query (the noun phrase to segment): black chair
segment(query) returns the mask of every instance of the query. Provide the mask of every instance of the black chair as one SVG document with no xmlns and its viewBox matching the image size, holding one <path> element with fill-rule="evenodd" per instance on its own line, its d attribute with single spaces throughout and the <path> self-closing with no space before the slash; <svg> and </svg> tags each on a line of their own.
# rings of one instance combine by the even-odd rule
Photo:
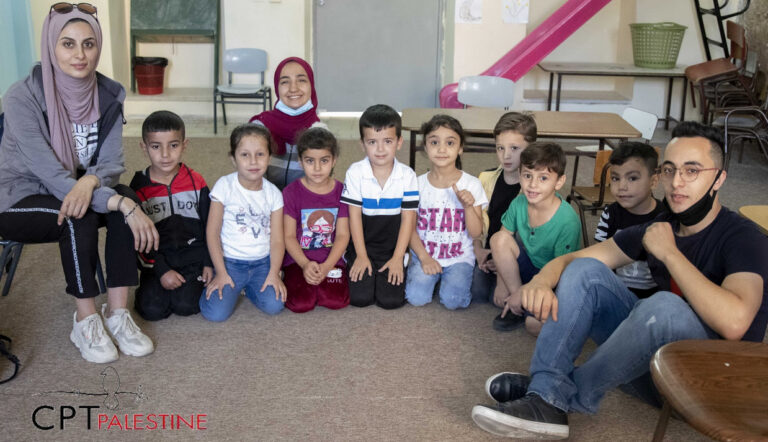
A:
<svg viewBox="0 0 768 442">
<path fill-rule="evenodd" d="M 2 247 L 2 251 L 0 251 L 0 281 L 5 273 L 6 277 L 5 283 L 2 290 L 2 296 L 7 296 L 17 267 L 19 262 L 24 244 L 20 242 L 4 239 L 0 239 L 0 247 Z M 97 259 L 96 268 L 96 277 L 100 293 L 106 293 L 106 286 L 100 259 Z"/>
</svg>

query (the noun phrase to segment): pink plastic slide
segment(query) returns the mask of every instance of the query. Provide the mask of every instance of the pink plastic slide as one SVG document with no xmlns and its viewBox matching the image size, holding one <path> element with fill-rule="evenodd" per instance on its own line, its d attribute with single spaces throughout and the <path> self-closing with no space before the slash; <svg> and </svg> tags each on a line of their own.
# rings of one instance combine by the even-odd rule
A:
<svg viewBox="0 0 768 442">
<path fill-rule="evenodd" d="M 521 78 L 601 9 L 611 0 L 569 0 L 537 27 L 519 43 L 489 68 L 480 74 L 486 76 L 497 76 L 507 78 L 516 82 Z M 464 106 L 457 99 L 458 83 L 452 83 L 442 88 L 439 95 L 441 108 L 460 108 Z"/>
</svg>

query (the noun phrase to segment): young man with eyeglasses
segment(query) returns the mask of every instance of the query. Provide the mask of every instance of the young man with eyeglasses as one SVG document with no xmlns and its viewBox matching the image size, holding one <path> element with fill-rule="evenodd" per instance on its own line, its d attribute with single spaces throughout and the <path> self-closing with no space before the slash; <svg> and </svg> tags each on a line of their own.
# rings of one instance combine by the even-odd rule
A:
<svg viewBox="0 0 768 442">
<path fill-rule="evenodd" d="M 717 339 L 763 341 L 768 320 L 768 306 L 765 281 L 768 276 L 768 240 L 755 225 L 719 203 L 717 192 L 725 181 L 722 132 L 692 121 L 676 126 L 665 152 L 660 174 L 665 193 L 664 203 L 669 212 L 651 222 L 622 230 L 611 239 L 551 261 L 522 290 L 523 306 L 544 323 L 532 358 L 529 376 L 502 372 L 486 381 L 486 393 L 500 403 L 495 407 L 475 406 L 472 411 L 473 420 L 483 429 L 498 435 L 521 438 L 567 438 L 569 433 L 567 412 L 595 413 L 604 394 L 615 386 L 658 406 L 660 401 L 649 374 L 650 360 L 658 348 L 670 342 L 686 339 Z M 640 301 L 610 269 L 645 258 L 660 292 Z M 577 367 L 573 364 L 589 337 L 599 345 L 586 362 Z"/>
</svg>

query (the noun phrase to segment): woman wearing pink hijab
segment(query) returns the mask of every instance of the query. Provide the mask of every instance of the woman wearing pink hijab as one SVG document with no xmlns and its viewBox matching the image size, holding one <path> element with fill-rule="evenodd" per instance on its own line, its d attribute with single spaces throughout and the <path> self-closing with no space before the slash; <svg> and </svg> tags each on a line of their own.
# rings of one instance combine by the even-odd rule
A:
<svg viewBox="0 0 768 442">
<path fill-rule="evenodd" d="M 101 30 L 94 5 L 58 3 L 53 5 L 43 25 L 41 64 L 35 65 L 28 77 L 10 87 L 3 99 L 5 129 L 0 146 L 0 234 L 3 238 L 27 243 L 58 242 L 66 283 L 66 292 L 76 297 L 76 307 L 70 339 L 87 361 L 103 363 L 114 361 L 119 356 L 110 335 L 124 354 L 142 356 L 154 351 L 153 343 L 136 325 L 126 307 L 128 287 L 138 284 L 134 250 L 148 251 L 158 246 L 158 235 L 151 220 L 144 214 L 128 187 L 117 184 L 124 169 L 122 147 L 122 108 L 125 92 L 121 85 L 96 72 L 102 44 Z M 107 229 L 106 245 L 107 301 L 98 312 L 93 298 L 100 293 L 94 278 L 98 255 L 98 228 L 105 225 Z M 103 328 L 102 315 L 106 321 L 108 332 Z"/>
<path fill-rule="evenodd" d="M 278 100 L 274 110 L 263 112 L 251 118 L 250 122 L 266 126 L 272 135 L 274 143 L 269 165 L 266 176 L 268 180 L 282 190 L 289 183 L 303 176 L 303 170 L 300 165 L 296 147 L 296 141 L 303 130 L 318 124 L 322 125 L 316 113 L 317 103 L 317 97 L 314 84 L 314 75 L 311 66 L 301 58 L 295 57 L 288 57 L 277 66 L 274 76 L 274 89 Z"/>
</svg>

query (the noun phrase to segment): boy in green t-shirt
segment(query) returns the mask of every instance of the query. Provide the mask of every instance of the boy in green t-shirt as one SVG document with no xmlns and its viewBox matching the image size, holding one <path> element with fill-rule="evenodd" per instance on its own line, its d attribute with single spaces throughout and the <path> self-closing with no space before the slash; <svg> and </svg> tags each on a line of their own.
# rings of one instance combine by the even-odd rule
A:
<svg viewBox="0 0 768 442">
<path fill-rule="evenodd" d="M 499 278 L 494 294 L 494 304 L 505 307 L 502 313 L 495 318 L 493 324 L 495 330 L 510 331 L 525 323 L 530 333 L 537 335 L 541 324 L 532 317 L 525 319 L 521 303 L 520 287 L 529 281 L 547 263 L 556 257 L 579 249 L 581 225 L 578 216 L 571 206 L 556 191 L 562 187 L 566 179 L 565 173 L 566 161 L 562 147 L 553 143 L 532 143 L 521 155 L 521 169 L 520 176 L 521 194 L 514 199 L 503 216 L 501 229 L 492 236 L 490 243 Z"/>
</svg>

